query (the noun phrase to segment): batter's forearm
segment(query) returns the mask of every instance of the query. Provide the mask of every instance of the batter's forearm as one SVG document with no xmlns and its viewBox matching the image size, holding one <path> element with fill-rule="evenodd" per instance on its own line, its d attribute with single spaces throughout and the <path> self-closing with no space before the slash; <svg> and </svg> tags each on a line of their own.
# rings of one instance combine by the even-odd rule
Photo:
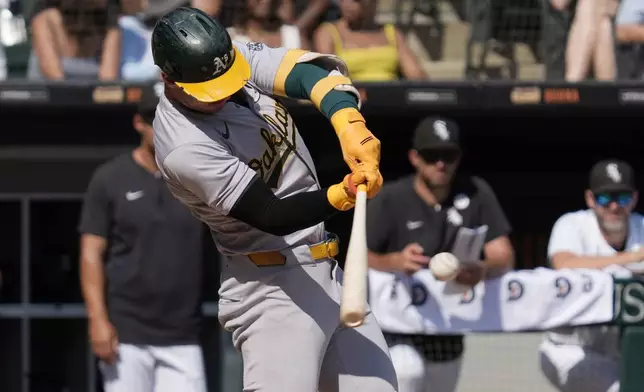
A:
<svg viewBox="0 0 644 392">
<path fill-rule="evenodd" d="M 105 300 L 105 283 L 103 263 L 100 257 L 94 256 L 84 256 L 81 261 L 80 271 L 81 275 L 81 288 L 87 311 L 88 320 L 107 320 L 108 317 Z"/>
<path fill-rule="evenodd" d="M 299 193 L 279 200 L 266 185 L 257 176 L 251 183 L 232 209 L 229 215 L 258 229 L 273 235 L 282 236 L 316 225 L 330 218 L 339 211 L 331 205 L 327 197 L 327 189 Z"/>
<path fill-rule="evenodd" d="M 351 84 L 350 80 L 342 76 L 331 76 L 328 71 L 321 67 L 310 63 L 300 63 L 295 65 L 286 79 L 285 86 L 285 92 L 288 97 L 296 99 L 303 99 L 312 101 L 323 115 L 329 119 L 337 112 L 343 109 L 350 108 L 358 109 L 358 98 L 353 92 L 336 90 L 335 87 L 342 84 Z"/>
</svg>

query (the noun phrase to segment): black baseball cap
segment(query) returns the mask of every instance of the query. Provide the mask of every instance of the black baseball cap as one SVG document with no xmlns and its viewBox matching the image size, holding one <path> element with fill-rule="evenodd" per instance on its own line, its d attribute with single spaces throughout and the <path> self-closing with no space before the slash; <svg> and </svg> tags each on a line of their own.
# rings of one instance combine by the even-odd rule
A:
<svg viewBox="0 0 644 392">
<path fill-rule="evenodd" d="M 159 102 L 159 96 L 153 86 L 146 86 L 141 88 L 142 92 L 141 98 L 137 105 L 136 112 L 138 114 L 148 123 L 151 124 L 154 119 L 157 106 Z"/>
<path fill-rule="evenodd" d="M 412 144 L 413 149 L 418 151 L 427 150 L 461 150 L 459 134 L 460 132 L 458 125 L 451 119 L 440 117 L 429 117 L 424 119 L 419 123 L 414 132 Z"/>
<path fill-rule="evenodd" d="M 620 160 L 611 159 L 598 162 L 593 167 L 590 173 L 589 188 L 593 194 L 609 192 L 633 192 L 636 190 L 634 170 L 628 163 Z"/>
</svg>

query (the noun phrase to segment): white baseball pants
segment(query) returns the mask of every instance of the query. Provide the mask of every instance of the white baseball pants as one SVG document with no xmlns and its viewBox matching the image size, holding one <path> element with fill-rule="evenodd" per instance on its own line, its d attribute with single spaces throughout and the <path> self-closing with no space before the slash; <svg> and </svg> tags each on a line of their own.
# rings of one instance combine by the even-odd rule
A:
<svg viewBox="0 0 644 392">
<path fill-rule="evenodd" d="M 540 346 L 540 360 L 542 372 L 555 388 L 562 392 L 618 392 L 620 387 L 619 376 L 619 362 L 613 359 L 594 352 L 586 351 L 580 346 L 568 344 L 558 344 L 545 340 Z"/>
<path fill-rule="evenodd" d="M 142 346 L 126 344 L 119 344 L 118 362 L 114 365 L 109 365 L 101 361 L 99 366 L 103 376 L 105 392 L 198 392 L 206 392 L 203 358 L 201 348 L 197 345 L 159 347 L 155 346 Z"/>
<path fill-rule="evenodd" d="M 383 335 L 373 315 L 369 312 L 363 325 L 355 328 L 342 327 L 339 320 L 342 272 L 332 260 L 314 261 L 308 246 L 304 245 L 281 252 L 286 256 L 286 266 L 258 267 L 245 256 L 227 258 L 222 264 L 222 280 L 219 303 L 219 320 L 226 330 L 232 332 L 233 344 L 243 355 L 243 392 L 398 392 L 395 373 Z"/>
<path fill-rule="evenodd" d="M 418 350 L 414 346 L 406 344 L 397 344 L 389 348 L 392 361 L 397 374 L 399 392 L 455 392 L 461 369 L 461 358 L 452 361 L 440 362 L 428 362 Z"/>
</svg>

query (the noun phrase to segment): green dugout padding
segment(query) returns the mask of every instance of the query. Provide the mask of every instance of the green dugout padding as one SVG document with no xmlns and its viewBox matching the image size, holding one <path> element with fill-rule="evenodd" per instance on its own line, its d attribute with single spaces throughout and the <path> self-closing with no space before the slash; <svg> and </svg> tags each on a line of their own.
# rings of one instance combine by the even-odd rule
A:
<svg viewBox="0 0 644 392">
<path fill-rule="evenodd" d="M 644 281 L 631 279 L 625 280 L 617 279 L 615 283 L 615 323 L 623 327 L 621 346 L 621 364 L 620 369 L 621 373 L 620 392 L 644 392 Z"/>
<path fill-rule="evenodd" d="M 644 327 L 640 326 L 633 326 L 631 327 L 626 327 L 622 336 L 621 348 L 622 353 L 620 392 L 644 392 Z"/>
</svg>

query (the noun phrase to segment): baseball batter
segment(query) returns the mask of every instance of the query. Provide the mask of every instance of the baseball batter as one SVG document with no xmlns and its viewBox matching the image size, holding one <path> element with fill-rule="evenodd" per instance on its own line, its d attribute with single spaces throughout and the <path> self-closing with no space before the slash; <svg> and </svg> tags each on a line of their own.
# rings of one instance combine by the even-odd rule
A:
<svg viewBox="0 0 644 392">
<path fill-rule="evenodd" d="M 341 272 L 333 258 L 338 252 L 337 240 L 325 230 L 323 222 L 336 213 L 354 208 L 356 184 L 366 183 L 368 197 L 375 196 L 383 183 L 379 170 L 380 143 L 368 130 L 359 111 L 359 95 L 346 75 L 346 67 L 337 57 L 297 50 L 267 47 L 259 43 L 234 43 L 221 24 L 196 8 L 179 8 L 163 17 L 153 31 L 152 45 L 155 63 L 161 68 L 165 92 L 159 104 L 154 122 L 156 159 L 171 192 L 200 219 L 209 225 L 214 240 L 223 256 L 218 320 L 232 333 L 234 346 L 242 353 L 244 364 L 244 391 L 284 392 L 377 391 L 397 391 L 396 378 L 382 333 L 371 314 L 360 328 L 352 329 L 341 328 L 339 321 L 339 300 L 341 296 Z M 310 100 L 330 121 L 338 136 L 345 160 L 352 171 L 340 183 L 325 189 L 320 186 L 312 159 L 288 111 L 272 95 Z"/>
</svg>

